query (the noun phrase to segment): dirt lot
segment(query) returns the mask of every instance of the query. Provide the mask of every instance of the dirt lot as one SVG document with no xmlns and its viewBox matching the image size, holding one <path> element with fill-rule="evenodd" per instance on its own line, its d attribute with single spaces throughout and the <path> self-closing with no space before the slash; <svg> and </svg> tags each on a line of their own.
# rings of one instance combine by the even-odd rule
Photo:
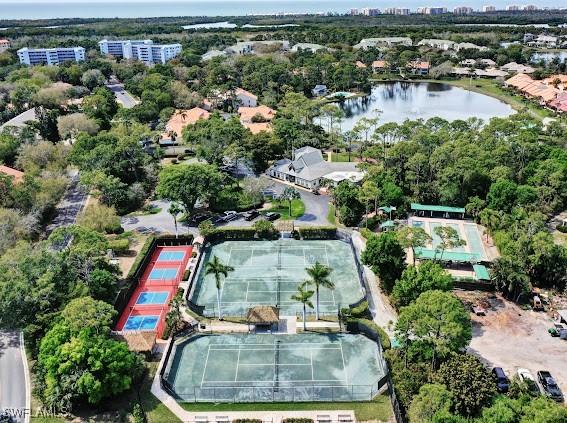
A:
<svg viewBox="0 0 567 423">
<path fill-rule="evenodd" d="M 470 303 L 480 303 L 487 308 L 486 316 L 479 317 L 471 313 L 473 324 L 473 338 L 469 347 L 469 351 L 477 355 L 490 367 L 498 366 L 503 368 L 509 377 L 514 376 L 518 368 L 528 368 L 537 379 L 536 372 L 540 370 L 549 370 L 555 378 L 563 392 L 567 395 L 567 341 L 551 337 L 546 330 L 554 324 L 548 313 L 524 310 L 499 296 L 486 297 L 487 295 L 468 292 L 461 292 L 457 295 Z"/>
</svg>

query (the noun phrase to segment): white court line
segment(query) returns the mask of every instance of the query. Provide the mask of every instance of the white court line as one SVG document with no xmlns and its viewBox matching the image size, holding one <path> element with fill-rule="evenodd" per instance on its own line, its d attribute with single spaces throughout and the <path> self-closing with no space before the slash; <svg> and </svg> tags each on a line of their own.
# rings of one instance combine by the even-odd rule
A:
<svg viewBox="0 0 567 423">
<path fill-rule="evenodd" d="M 325 249 L 324 247 L 327 262 L 326 265 L 329 266 L 329 259 L 327 247 L 325 245 Z"/>
<path fill-rule="evenodd" d="M 266 366 L 310 366 L 310 364 L 296 364 L 274 363 L 276 362 L 272 363 L 263 364 L 255 363 L 249 363 L 251 364 L 245 363 L 239 365 L 241 366 L 259 366 L 257 367 Z"/>
<path fill-rule="evenodd" d="M 331 292 L 333 300 L 332 299 L 333 305 L 336 305 L 336 301 L 335 296 L 334 289 L 332 289 Z"/>
<path fill-rule="evenodd" d="M 312 380 L 314 380 L 314 374 L 313 357 L 313 349 L 310 349 L 310 360 L 311 372 Z"/>
<path fill-rule="evenodd" d="M 274 347 L 256 348 L 222 348 L 210 347 L 209 349 L 213 351 L 237 351 L 241 350 L 246 352 L 257 351 L 274 351 Z M 285 351 L 308 350 L 330 350 L 339 351 L 341 348 L 333 347 L 325 347 L 325 346 L 309 348 L 305 347 L 306 348 L 297 347 L 292 348 L 283 348 L 285 349 L 280 348 L 280 351 L 284 350 Z"/>
<path fill-rule="evenodd" d="M 208 363 L 209 355 L 211 350 L 211 346 L 209 345 L 206 359 L 205 364 L 203 370 L 203 372 L 201 384 L 201 388 L 203 387 L 204 379 L 205 379 L 205 375 Z"/>
<path fill-rule="evenodd" d="M 238 373 L 240 357 L 241 349 L 239 348 L 237 357 L 237 361 L 235 374 L 234 381 L 236 382 L 238 377 Z"/>
<path fill-rule="evenodd" d="M 348 376 L 346 366 L 343 349 L 342 342 L 341 340 L 340 346 L 341 356 L 342 356 L 343 368 L 345 376 L 345 384 L 348 385 Z"/>
<path fill-rule="evenodd" d="M 250 281 L 247 282 L 246 295 L 245 300 L 248 304 L 248 295 L 250 291 Z"/>
</svg>

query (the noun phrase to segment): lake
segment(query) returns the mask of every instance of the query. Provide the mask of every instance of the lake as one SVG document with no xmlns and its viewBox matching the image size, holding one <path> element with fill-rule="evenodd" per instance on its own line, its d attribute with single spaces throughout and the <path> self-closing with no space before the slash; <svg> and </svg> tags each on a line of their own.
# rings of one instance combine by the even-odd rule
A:
<svg viewBox="0 0 567 423">
<path fill-rule="evenodd" d="M 538 63 L 541 61 L 548 63 L 552 62 L 556 58 L 558 58 L 560 63 L 566 62 L 567 58 L 567 51 L 563 50 L 564 51 L 542 52 L 538 52 L 534 53 L 530 59 L 532 63 Z"/>
<path fill-rule="evenodd" d="M 367 96 L 349 99 L 339 104 L 345 114 L 345 118 L 342 123 L 342 130 L 346 131 L 352 129 L 358 120 L 364 117 L 374 117 L 376 108 L 381 110 L 380 123 L 396 122 L 400 123 L 406 120 L 427 119 L 434 117 L 439 117 L 450 121 L 459 119 L 464 120 L 475 116 L 486 121 L 494 117 L 505 117 L 515 113 L 512 107 L 492 97 L 442 83 L 383 82 L 373 86 L 371 94 Z"/>
</svg>

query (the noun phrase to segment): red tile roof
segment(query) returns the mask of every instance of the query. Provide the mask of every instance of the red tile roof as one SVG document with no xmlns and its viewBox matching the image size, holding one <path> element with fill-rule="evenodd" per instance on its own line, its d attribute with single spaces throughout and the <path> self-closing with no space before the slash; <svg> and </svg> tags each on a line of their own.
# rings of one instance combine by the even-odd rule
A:
<svg viewBox="0 0 567 423">
<path fill-rule="evenodd" d="M 15 183 L 19 183 L 23 181 L 24 173 L 15 169 L 2 165 L 0 165 L 0 173 L 1 173 L 14 178 Z"/>
</svg>

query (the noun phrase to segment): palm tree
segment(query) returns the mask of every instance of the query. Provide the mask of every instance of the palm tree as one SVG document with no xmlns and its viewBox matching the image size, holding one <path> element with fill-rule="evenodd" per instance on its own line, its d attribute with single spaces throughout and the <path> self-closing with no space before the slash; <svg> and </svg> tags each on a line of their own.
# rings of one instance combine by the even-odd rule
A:
<svg viewBox="0 0 567 423">
<path fill-rule="evenodd" d="M 207 261 L 205 275 L 209 275 L 210 274 L 214 275 L 217 291 L 217 300 L 219 320 L 222 320 L 221 306 L 220 297 L 220 292 L 222 288 L 221 276 L 228 277 L 228 273 L 235 270 L 234 268 L 228 265 L 223 264 L 217 256 L 213 256 L 212 260 L 208 262 Z"/>
<path fill-rule="evenodd" d="M 303 307 L 303 328 L 306 332 L 306 308 L 308 305 L 312 310 L 313 306 L 311 299 L 314 293 L 314 292 L 310 290 L 306 290 L 306 284 L 304 283 L 300 285 L 299 284 L 297 293 L 291 296 L 292 300 L 302 303 Z"/>
<path fill-rule="evenodd" d="M 312 267 L 306 269 L 307 273 L 310 278 L 309 280 L 305 281 L 306 284 L 315 286 L 316 296 L 316 318 L 318 321 L 320 317 L 319 315 L 320 291 L 320 287 L 324 287 L 332 290 L 335 288 L 335 284 L 329 279 L 329 277 L 332 271 L 330 267 L 323 265 L 317 261 Z"/>
<path fill-rule="evenodd" d="M 291 218 L 293 218 L 292 213 L 292 203 L 294 199 L 299 199 L 300 195 L 298 191 L 294 188 L 290 186 L 287 186 L 282 193 L 279 198 L 282 200 L 287 201 L 289 206 L 289 214 Z"/>
<path fill-rule="evenodd" d="M 182 209 L 177 203 L 173 202 L 170 206 L 168 210 L 168 211 L 174 219 L 175 233 L 176 238 L 178 238 L 178 231 L 177 216 L 183 211 Z"/>
</svg>

